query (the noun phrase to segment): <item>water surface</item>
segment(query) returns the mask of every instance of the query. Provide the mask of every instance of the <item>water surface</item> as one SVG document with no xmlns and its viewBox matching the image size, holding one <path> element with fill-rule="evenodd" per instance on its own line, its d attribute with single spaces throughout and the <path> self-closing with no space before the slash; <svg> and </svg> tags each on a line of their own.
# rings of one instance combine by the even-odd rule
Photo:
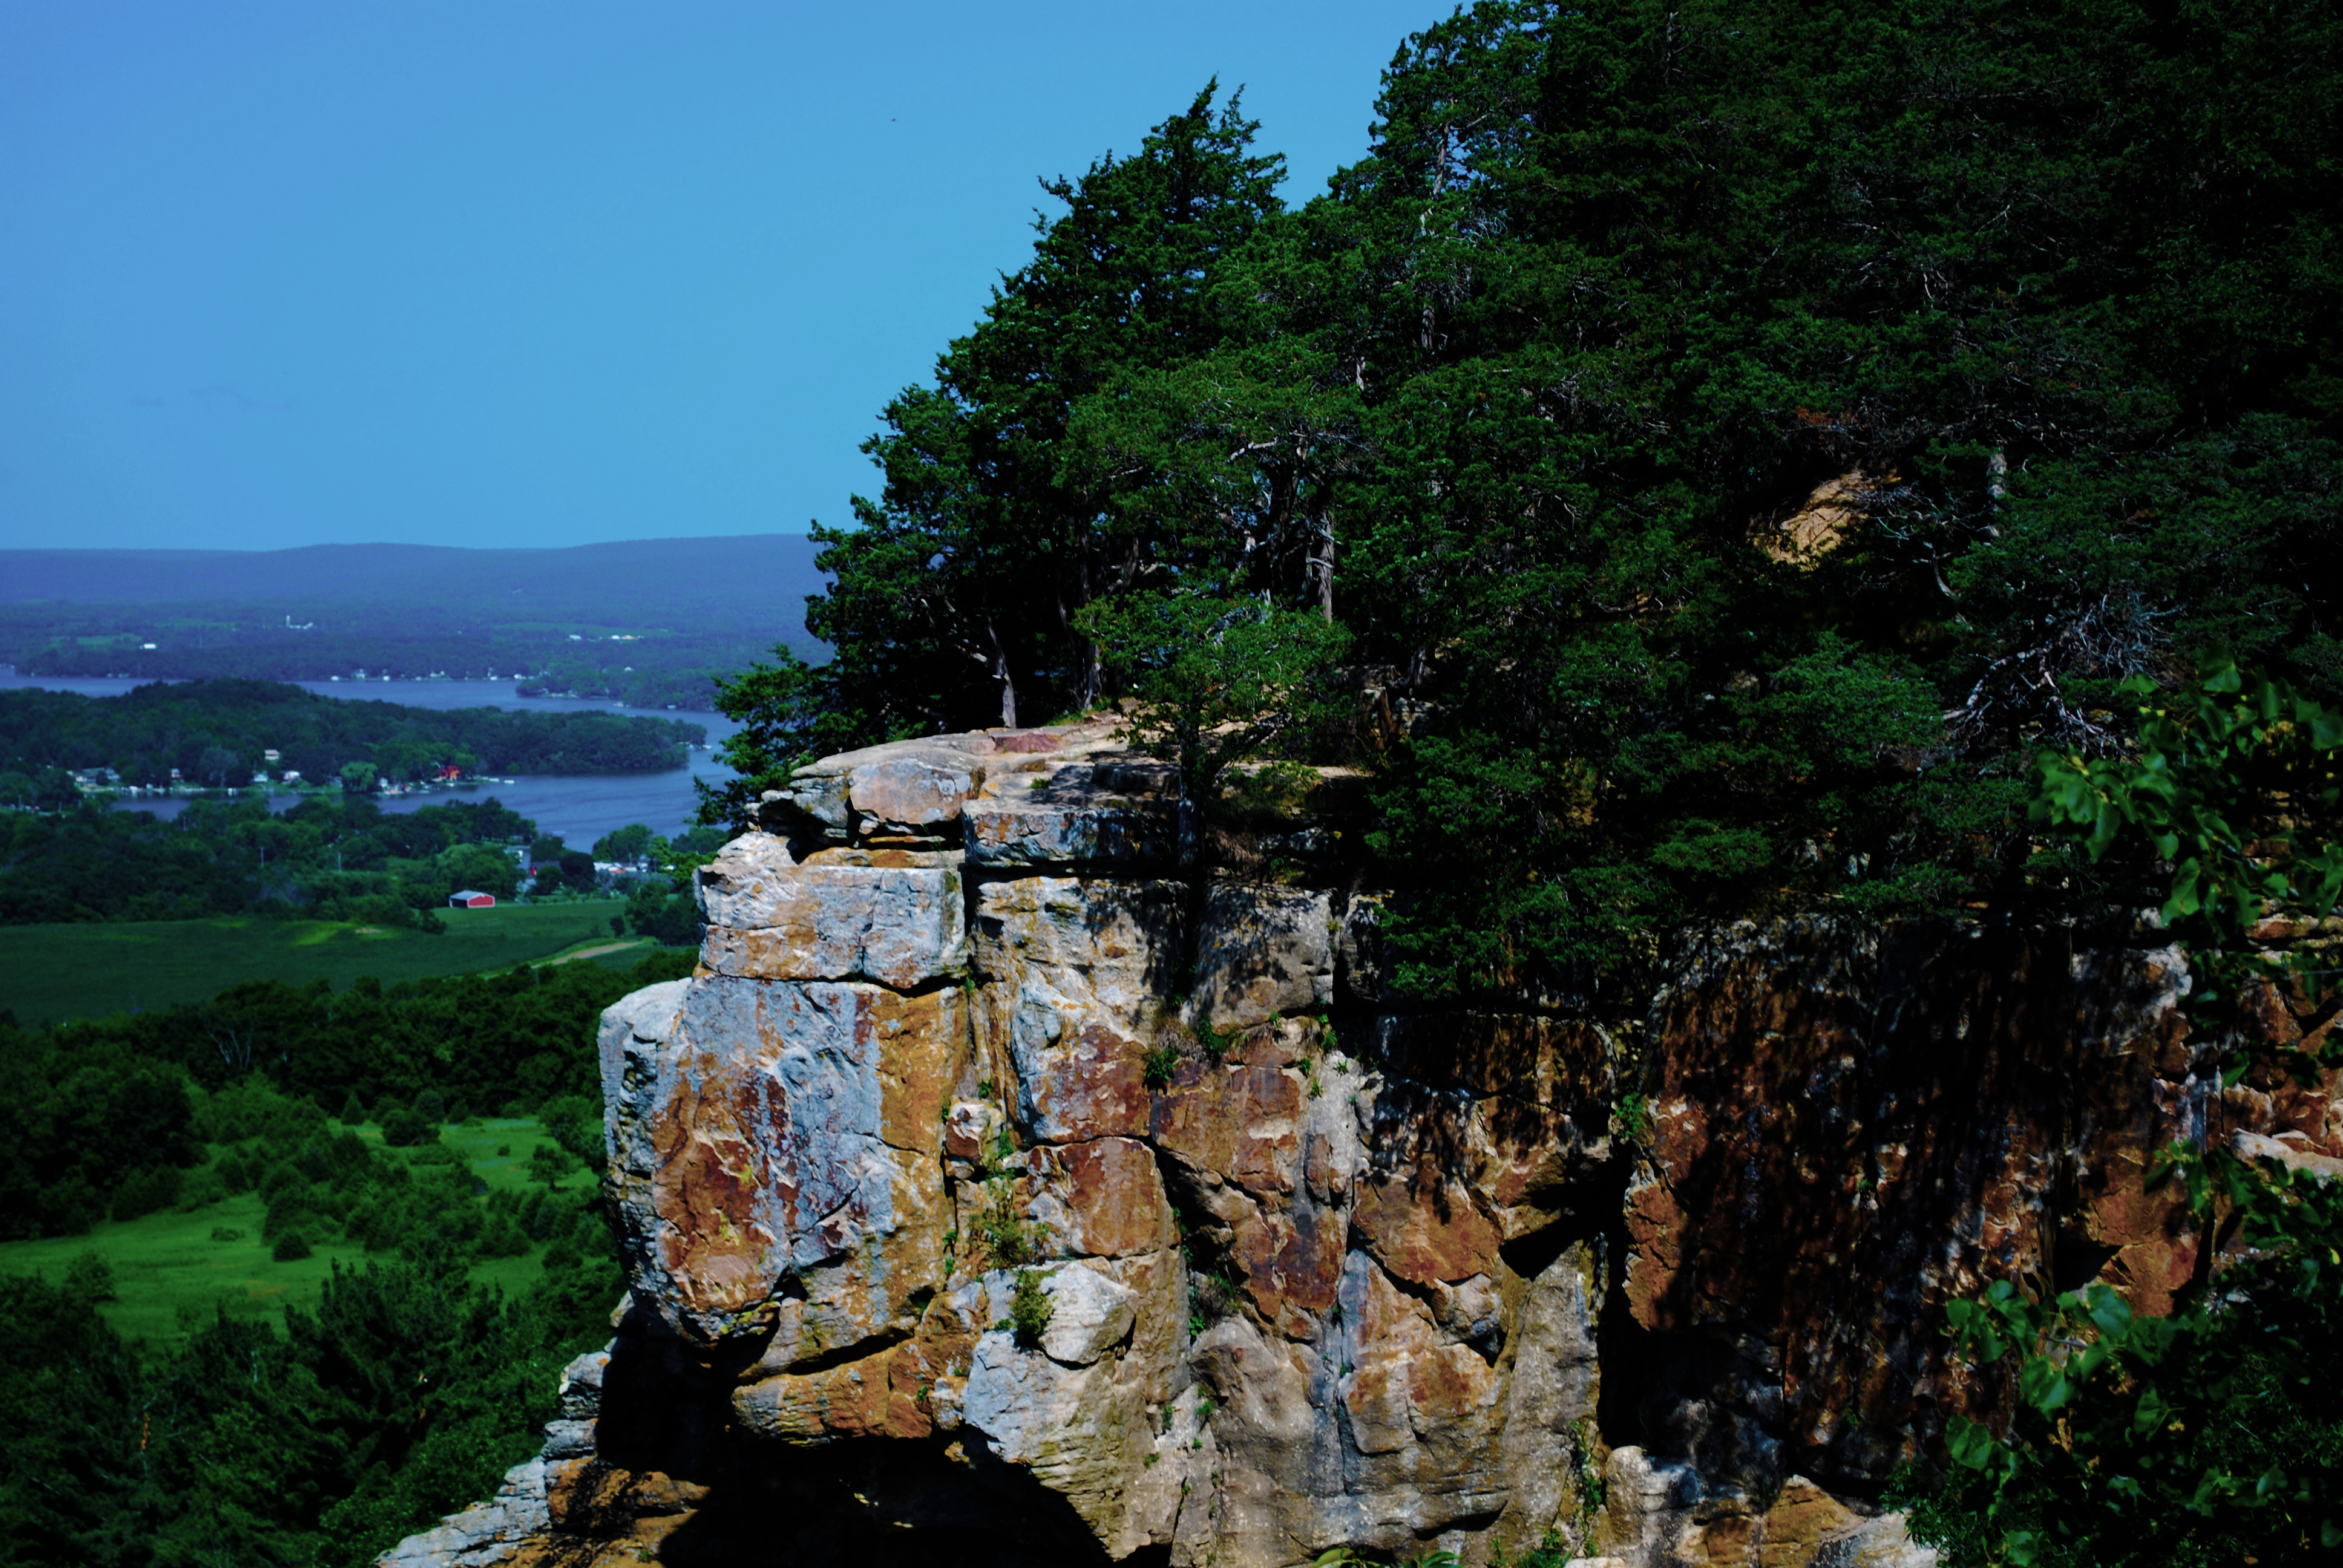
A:
<svg viewBox="0 0 2343 1568">
<path fill-rule="evenodd" d="M 687 768 L 646 774 L 526 776 L 451 790 L 381 799 L 382 809 L 392 813 L 454 800 L 498 800 L 581 848 L 615 828 L 639 821 L 669 837 L 689 827 L 698 803 L 693 779 L 719 784 L 736 776 L 705 748 L 693 748 Z M 707 728 L 709 748 L 735 733 L 739 725 L 712 711 L 637 708 L 606 699 L 518 698 L 512 681 L 463 680 L 297 681 L 303 689 L 337 699 L 383 701 L 437 710 L 490 707 L 510 711 L 605 711 L 689 721 Z M 116 697 L 146 682 L 130 679 L 65 678 L 0 678 L 0 689 L 45 689 Z M 148 811 L 168 819 L 185 809 L 186 799 L 151 798 L 119 801 L 116 809 Z M 282 792 L 270 797 L 272 809 L 289 810 L 301 797 Z"/>
</svg>

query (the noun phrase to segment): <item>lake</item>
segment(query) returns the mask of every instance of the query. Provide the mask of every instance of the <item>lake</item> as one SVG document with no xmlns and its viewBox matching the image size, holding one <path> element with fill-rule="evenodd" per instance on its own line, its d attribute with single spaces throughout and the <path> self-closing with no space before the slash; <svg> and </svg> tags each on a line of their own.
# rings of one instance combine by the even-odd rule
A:
<svg viewBox="0 0 2343 1568">
<path fill-rule="evenodd" d="M 382 809 L 395 813 L 453 800 L 498 799 L 576 847 L 585 847 L 615 828 L 639 821 L 669 837 L 689 828 L 697 804 L 693 779 L 719 783 L 736 776 L 706 749 L 694 748 L 688 767 L 651 774 L 520 777 L 513 780 L 382 799 Z M 706 727 L 709 747 L 734 734 L 740 726 L 718 712 L 637 708 L 604 699 L 518 699 L 510 681 L 467 680 L 369 681 L 296 682 L 305 689 L 336 699 L 377 700 L 438 710 L 470 708 L 528 710 L 603 711 L 683 720 Z M 118 696 L 145 682 L 127 678 L 0 678 L 0 689 L 46 689 L 97 696 Z M 117 809 L 151 811 L 161 817 L 174 816 L 186 805 L 183 799 L 146 799 L 121 801 Z M 270 798 L 275 810 L 289 809 L 300 797 L 282 793 Z"/>
</svg>

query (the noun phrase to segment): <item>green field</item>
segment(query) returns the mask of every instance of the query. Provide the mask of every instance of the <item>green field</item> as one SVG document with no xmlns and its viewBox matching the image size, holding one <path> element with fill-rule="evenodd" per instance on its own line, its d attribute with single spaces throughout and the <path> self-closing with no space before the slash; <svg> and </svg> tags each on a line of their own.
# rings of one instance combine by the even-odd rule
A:
<svg viewBox="0 0 2343 1568">
<path fill-rule="evenodd" d="M 125 1338 L 174 1345 L 217 1312 L 278 1323 L 285 1305 L 313 1306 L 333 1263 L 362 1268 L 367 1254 L 355 1246 L 322 1245 L 305 1261 L 276 1262 L 261 1235 L 265 1201 L 251 1191 L 188 1211 L 166 1211 L 124 1222 L 104 1221 L 82 1235 L 0 1243 L 0 1274 L 38 1273 L 61 1282 L 73 1258 L 93 1251 L 112 1266 L 117 1300 L 100 1308 L 104 1316 Z M 442 1142 L 455 1149 L 491 1189 L 523 1187 L 528 1157 L 538 1143 L 551 1141 L 534 1121 L 497 1119 L 443 1129 Z M 536 1280 L 542 1267 L 538 1251 L 527 1255 L 484 1261 L 472 1270 L 472 1278 L 517 1295 Z M 572 1191 L 592 1177 L 574 1171 L 559 1186 Z M 379 1148 L 379 1130 L 370 1125 L 357 1130 Z M 215 1231 L 239 1232 L 234 1239 L 214 1240 Z"/>
<path fill-rule="evenodd" d="M 0 1005 L 25 1026 L 204 1000 L 239 982 L 271 979 L 299 986 L 321 978 L 341 990 L 363 975 L 388 983 L 425 977 L 494 970 L 568 955 L 630 964 L 650 949 L 641 939 L 614 940 L 608 921 L 624 907 L 615 900 L 442 911 L 448 929 L 440 934 L 337 922 L 277 920 L 239 916 L 193 920 L 0 926 Z"/>
</svg>

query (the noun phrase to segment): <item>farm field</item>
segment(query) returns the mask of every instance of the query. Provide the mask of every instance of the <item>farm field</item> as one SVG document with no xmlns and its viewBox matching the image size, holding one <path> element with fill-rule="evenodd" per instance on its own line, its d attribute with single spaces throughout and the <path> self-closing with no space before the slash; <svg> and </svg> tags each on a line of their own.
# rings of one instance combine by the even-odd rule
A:
<svg viewBox="0 0 2343 1568">
<path fill-rule="evenodd" d="M 102 1314 L 125 1339 L 174 1346 L 217 1311 L 280 1326 L 285 1306 L 313 1307 L 333 1265 L 362 1270 L 369 1254 L 355 1245 L 320 1244 L 306 1260 L 276 1261 L 261 1234 L 266 1201 L 256 1192 L 247 1192 L 190 1211 L 166 1211 L 122 1222 L 104 1221 L 84 1234 L 0 1243 L 0 1274 L 38 1274 L 61 1282 L 74 1259 L 93 1251 L 111 1265 L 116 1299 L 99 1307 Z M 456 1151 L 491 1190 L 525 1188 L 528 1159 L 538 1144 L 552 1141 L 539 1124 L 530 1120 L 494 1119 L 442 1129 L 442 1142 Z M 541 1270 L 541 1247 L 523 1256 L 482 1261 L 470 1271 L 474 1280 L 516 1296 L 534 1282 Z M 568 1191 L 594 1178 L 575 1170 L 558 1184 Z M 378 1149 L 381 1131 L 369 1124 L 355 1129 Z"/>
<path fill-rule="evenodd" d="M 275 920 L 241 916 L 169 921 L 50 924 L 0 927 L 0 1006 L 26 1026 L 203 1000 L 236 983 L 273 979 L 300 987 L 321 978 L 339 990 L 364 975 L 389 984 L 424 977 L 488 971 L 556 959 L 574 950 L 593 961 L 630 965 L 651 948 L 646 940 L 614 938 L 609 921 L 624 907 L 615 900 L 441 911 L 448 928 L 440 934 L 341 922 Z"/>
</svg>

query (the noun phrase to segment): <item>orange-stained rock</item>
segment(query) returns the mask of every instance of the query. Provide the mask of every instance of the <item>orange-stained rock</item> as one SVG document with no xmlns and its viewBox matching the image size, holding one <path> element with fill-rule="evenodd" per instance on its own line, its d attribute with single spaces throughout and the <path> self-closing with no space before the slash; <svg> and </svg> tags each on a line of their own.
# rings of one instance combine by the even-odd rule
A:
<svg viewBox="0 0 2343 1568">
<path fill-rule="evenodd" d="M 740 1430 L 755 1437 L 795 1444 L 817 1443 L 854 1437 L 921 1438 L 934 1430 L 923 1400 L 925 1362 L 917 1351 L 892 1347 L 873 1356 L 806 1374 L 780 1373 L 736 1389 L 730 1405 Z"/>
<path fill-rule="evenodd" d="M 1177 1225 L 1153 1151 L 1141 1142 L 1123 1138 L 1103 1138 L 1078 1144 L 1037 1148 L 1028 1157 L 1025 1167 L 1031 1174 L 1023 1190 L 1028 1212 L 1049 1226 L 1056 1249 L 1068 1255 L 1121 1257 L 1158 1251 L 1176 1242 Z"/>
<path fill-rule="evenodd" d="M 2154 1312 L 2207 1262 L 2188 1215 L 2145 1180 L 2152 1152 L 2177 1137 L 2321 1169 L 2343 1149 L 2335 1074 L 2254 1073 L 2224 1093 L 2177 1005 L 2178 956 L 2007 928 L 1795 922 L 1683 932 L 1656 996 L 1523 997 L 1503 1010 L 1375 1015 L 1365 916 L 1343 949 L 1353 980 L 1331 1029 L 1292 1016 L 1243 1032 L 1212 1060 L 1172 1020 L 1190 1000 L 1182 885 L 1022 876 L 978 886 L 969 980 L 909 998 L 871 986 L 765 981 L 714 972 L 637 994 L 605 1016 L 602 1060 L 634 1307 L 608 1356 L 577 1362 L 544 1452 L 483 1508 L 417 1538 L 399 1568 L 488 1548 L 568 1566 L 640 1552 L 738 1563 L 952 1552 L 995 1561 L 1088 1558 L 1284 1568 L 1342 1544 L 1386 1558 L 1451 1545 L 1470 1563 L 1517 1558 L 1555 1531 L 1569 1555 L 1630 1567 L 1922 1568 L 1899 1521 L 1867 1501 L 1898 1462 L 1931 1456 L 1948 1412 L 1990 1416 L 2007 1400 L 2006 1372 L 1947 1358 L 1943 1304 L 1994 1278 L 2111 1282 Z M 1098 803 L 1104 735 L 1067 731 L 1038 795 L 1078 812 Z M 868 846 L 784 860 L 811 840 L 739 856 L 735 908 L 817 861 L 890 869 Z M 2256 999 L 2256 1026 L 2282 1046 L 2332 1026 L 2319 1000 L 2291 985 Z M 1027 1275 L 1054 1314 L 1028 1339 L 1004 1322 Z M 1185 1050 L 1161 1092 L 1144 1088 L 1145 1046 Z M 1302 894 L 1356 911 L 1373 898 L 1314 885 Z M 1041 1232 L 1030 1251 L 996 1233 L 1006 1219 Z"/>
<path fill-rule="evenodd" d="M 1115 1136 L 1146 1136 L 1153 1097 L 1144 1080 L 1144 1047 L 1107 1027 L 1094 1024 L 1059 1042 L 1056 1048 L 1031 1051 L 1020 1086 L 1033 1135 L 1050 1141 L 1070 1141 Z"/>
<path fill-rule="evenodd" d="M 1192 1165 L 1262 1193 L 1290 1193 L 1296 1183 L 1300 1149 L 1297 1127 L 1303 1094 L 1302 1080 L 1291 1071 L 1269 1066 L 1223 1066 L 1216 1061 L 1192 1060 L 1181 1061 L 1168 1088 L 1154 1096 L 1151 1131 L 1156 1144 Z"/>
<path fill-rule="evenodd" d="M 1346 1215 L 1303 1201 L 1286 1210 L 1253 1210 L 1233 1225 L 1229 1258 L 1262 1319 L 1294 1339 L 1316 1338 L 1317 1326 L 1311 1314 L 1322 1313 L 1334 1303 L 1343 1258 Z"/>
<path fill-rule="evenodd" d="M 781 1276 L 878 1250 L 867 1274 L 898 1305 L 937 1285 L 944 1214 L 936 1161 L 946 1091 L 966 1053 L 966 1018 L 959 991 L 942 989 L 910 998 L 866 985 L 753 981 L 713 976 L 693 983 L 669 1040 L 658 1048 L 630 1048 L 614 1130 L 620 1236 L 637 1298 L 689 1336 L 706 1341 L 771 1327 Z"/>
<path fill-rule="evenodd" d="M 1498 1271 L 1500 1235 L 1496 1225 L 1474 1205 L 1471 1192 L 1436 1172 L 1396 1172 L 1359 1181 L 1353 1223 L 1371 1251 L 1398 1277 L 1425 1284 L 1463 1280 Z"/>
</svg>

